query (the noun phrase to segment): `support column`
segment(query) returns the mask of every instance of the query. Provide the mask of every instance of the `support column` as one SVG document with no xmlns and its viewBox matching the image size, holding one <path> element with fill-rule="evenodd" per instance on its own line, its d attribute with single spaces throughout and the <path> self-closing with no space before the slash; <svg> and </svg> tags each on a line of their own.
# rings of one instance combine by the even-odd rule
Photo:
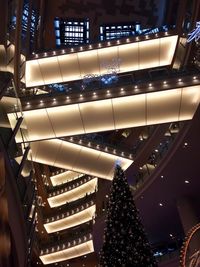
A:
<svg viewBox="0 0 200 267">
<path fill-rule="evenodd" d="M 6 173 L 5 167 L 5 163 L 3 153 L 0 152 L 0 204 L 0 253 L 0 267 L 11 267 L 10 263 L 11 245 L 10 234 L 9 230 L 8 217 L 8 206 L 6 193 L 5 186 L 6 181 L 5 178 L 5 171 Z"/>
</svg>

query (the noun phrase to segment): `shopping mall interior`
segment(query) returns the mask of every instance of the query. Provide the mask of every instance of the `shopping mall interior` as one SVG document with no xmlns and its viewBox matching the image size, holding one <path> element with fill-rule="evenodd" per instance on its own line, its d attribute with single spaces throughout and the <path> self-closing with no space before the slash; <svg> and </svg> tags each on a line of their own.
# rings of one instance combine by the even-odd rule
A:
<svg viewBox="0 0 200 267">
<path fill-rule="evenodd" d="M 200 0 L 194 0 L 56 0 L 0 0 L 0 175 L 0 267 L 34 267 L 38 266 L 59 267 L 95 267 L 99 266 L 99 253 L 102 247 L 110 190 L 116 163 L 120 165 L 125 173 L 134 200 L 138 210 L 154 256 L 159 267 L 196 267 L 200 266 L 200 162 L 200 22 Z"/>
</svg>

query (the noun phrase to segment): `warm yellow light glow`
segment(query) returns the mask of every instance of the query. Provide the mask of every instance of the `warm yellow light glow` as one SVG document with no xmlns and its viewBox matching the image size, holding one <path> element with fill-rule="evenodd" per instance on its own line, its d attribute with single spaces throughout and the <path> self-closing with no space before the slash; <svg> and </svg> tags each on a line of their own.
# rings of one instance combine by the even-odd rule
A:
<svg viewBox="0 0 200 267">
<path fill-rule="evenodd" d="M 112 64 L 113 60 L 120 60 L 119 69 L 119 73 L 132 71 L 149 68 L 157 67 L 165 65 L 170 65 L 175 51 L 178 35 L 166 37 L 126 44 L 112 46 L 104 48 L 87 51 L 77 52 L 76 53 L 30 60 L 26 62 L 26 71 L 25 78 L 27 87 L 54 83 L 67 82 L 69 81 L 83 79 L 84 75 L 89 74 L 95 74 L 99 75 L 107 73 L 107 65 Z"/>
<path fill-rule="evenodd" d="M 38 110 L 30 110 L 24 112 L 24 121 L 28 129 L 28 140 L 33 141 L 45 139 L 56 138 L 72 135 L 113 130 L 154 124 L 171 122 L 179 120 L 191 119 L 199 103 L 200 85 L 199 85 L 148 93 L 124 97 L 113 98 L 105 100 L 100 100 L 63 106 L 48 108 L 42 108 Z M 9 113 L 8 116 L 12 129 L 16 123 L 15 113 Z M 21 142 L 20 136 L 17 136 L 17 142 Z M 181 106 L 180 114 L 179 111 L 179 107 Z M 25 127 L 23 123 L 22 127 Z"/>
<path fill-rule="evenodd" d="M 87 147 L 61 140 L 57 139 L 51 139 L 53 140 L 34 142 L 31 143 L 32 157 L 32 161 L 38 162 L 52 166 L 65 169 L 98 177 L 111 180 L 113 177 L 113 172 L 116 161 L 120 161 L 123 169 L 125 170 L 131 165 L 133 161 L 129 159 L 119 156 L 111 154 Z"/>
<path fill-rule="evenodd" d="M 88 241 L 79 245 L 66 249 L 60 250 L 62 251 L 55 252 L 40 256 L 41 261 L 42 261 L 44 265 L 54 263 L 70 259 L 84 255 L 94 252 L 93 241 L 91 240 L 89 241 Z"/>
<path fill-rule="evenodd" d="M 44 224 L 44 226 L 47 232 L 50 233 L 56 232 L 59 231 L 70 228 L 75 226 L 89 221 L 92 220 L 93 217 L 95 213 L 96 207 L 96 205 L 94 205 L 77 213 L 62 219 L 52 222 Z"/>
<path fill-rule="evenodd" d="M 96 187 L 97 187 L 97 178 L 95 178 L 91 180 L 78 187 L 68 191 L 52 197 L 48 198 L 48 201 L 51 208 L 56 207 L 62 205 L 67 203 L 65 202 L 70 202 L 83 197 L 87 194 L 85 193 L 89 194 L 94 192 Z"/>
<path fill-rule="evenodd" d="M 58 185 L 63 184 L 69 181 L 74 180 L 83 176 L 84 174 L 79 173 L 71 171 L 65 171 L 65 172 L 51 176 L 50 178 L 53 185 L 54 186 Z"/>
</svg>

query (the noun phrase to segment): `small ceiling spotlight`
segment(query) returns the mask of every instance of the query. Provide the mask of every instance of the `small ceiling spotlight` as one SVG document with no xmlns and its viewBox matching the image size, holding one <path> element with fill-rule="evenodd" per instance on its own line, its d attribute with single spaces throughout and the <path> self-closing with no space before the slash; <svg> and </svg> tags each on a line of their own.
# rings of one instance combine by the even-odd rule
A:
<svg viewBox="0 0 200 267">
<path fill-rule="evenodd" d="M 96 92 L 93 92 L 94 97 L 96 94 Z"/>
<path fill-rule="evenodd" d="M 193 80 L 196 80 L 198 78 L 195 76 L 194 75 Z"/>
<path fill-rule="evenodd" d="M 164 205 L 162 203 L 158 203 L 160 204 L 158 205 L 162 207 Z"/>
<path fill-rule="evenodd" d="M 136 89 L 139 87 L 137 85 L 133 87 Z"/>
<path fill-rule="evenodd" d="M 27 101 L 27 105 L 30 105 L 29 101 L 28 103 Z"/>
<path fill-rule="evenodd" d="M 182 79 L 178 79 L 178 82 L 182 82 Z"/>
<path fill-rule="evenodd" d="M 80 95 L 81 99 L 83 96 L 81 93 Z"/>
<path fill-rule="evenodd" d="M 152 87 L 152 85 L 153 84 L 149 83 L 149 87 Z"/>
<path fill-rule="evenodd" d="M 185 184 L 189 184 L 190 182 L 187 180 L 185 180 Z"/>
<path fill-rule="evenodd" d="M 121 91 L 124 91 L 123 87 L 122 89 L 121 87 Z"/>
<path fill-rule="evenodd" d="M 163 81 L 163 84 L 166 85 L 168 83 L 165 81 Z"/>
<path fill-rule="evenodd" d="M 110 94 L 110 92 L 111 91 L 107 90 L 107 94 Z"/>
<path fill-rule="evenodd" d="M 55 102 L 56 100 L 54 97 L 53 101 Z"/>
<path fill-rule="evenodd" d="M 40 100 L 40 103 L 43 103 L 43 100 Z"/>
</svg>

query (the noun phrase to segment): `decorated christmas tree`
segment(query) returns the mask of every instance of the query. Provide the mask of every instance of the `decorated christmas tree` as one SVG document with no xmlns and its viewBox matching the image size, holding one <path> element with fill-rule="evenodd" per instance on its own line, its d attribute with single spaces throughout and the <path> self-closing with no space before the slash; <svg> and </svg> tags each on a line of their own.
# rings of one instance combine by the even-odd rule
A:
<svg viewBox="0 0 200 267">
<path fill-rule="evenodd" d="M 143 227 L 139 217 L 139 214 L 134 203 L 132 195 L 127 181 L 123 171 L 117 164 L 113 181 L 111 188 L 111 192 L 108 205 L 107 212 L 106 227 L 104 235 L 104 243 L 102 249 L 100 253 L 100 266 L 105 267 L 153 267 L 157 266 L 154 258 Z"/>
</svg>

